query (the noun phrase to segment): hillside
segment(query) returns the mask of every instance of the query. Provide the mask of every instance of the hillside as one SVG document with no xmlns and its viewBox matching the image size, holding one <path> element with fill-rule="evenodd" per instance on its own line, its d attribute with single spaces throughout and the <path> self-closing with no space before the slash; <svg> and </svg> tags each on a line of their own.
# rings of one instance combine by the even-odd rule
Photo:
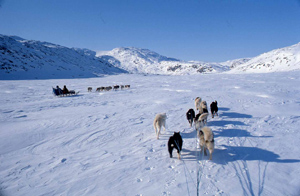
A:
<svg viewBox="0 0 300 196">
<path fill-rule="evenodd" d="M 154 52 L 147 49 L 143 49 L 131 47 L 116 48 L 110 51 L 101 51 L 97 52 L 97 56 L 101 57 L 107 60 L 115 66 L 120 68 L 126 70 L 131 73 L 155 74 L 170 75 L 184 75 L 189 74 L 210 73 L 221 72 L 229 70 L 228 66 L 215 63 L 210 63 L 195 61 L 184 61 L 173 58 L 166 57 Z"/>
<path fill-rule="evenodd" d="M 286 71 L 299 70 L 300 68 L 300 43 L 291 46 L 278 49 L 265 53 L 253 58 L 250 60 L 242 64 L 235 67 L 231 72 L 235 72 L 239 73 L 243 72 L 252 73 L 260 73 L 277 72 Z"/>
<path fill-rule="evenodd" d="M 190 75 L 210 73 L 221 73 L 225 72 L 232 73 L 262 73 L 288 71 L 300 69 L 300 43 L 295 45 L 275 50 L 265 53 L 253 58 L 242 58 L 219 63 L 196 61 L 184 61 L 174 58 L 170 58 L 149 50 L 131 47 L 126 47 L 116 48 L 110 51 L 93 51 L 88 49 L 70 48 L 46 42 L 28 40 L 15 36 L 6 36 L 0 34 L 0 79 L 46 79 L 87 78 L 113 74 L 128 73 L 148 74 L 171 75 Z"/>
<path fill-rule="evenodd" d="M 96 52 L 86 49 L 70 48 L 46 42 L 27 40 L 14 36 L 10 36 L 0 35 L 0 79 L 43 79 L 66 78 L 81 78 L 94 77 L 106 74 L 112 74 L 125 73 L 125 71 L 115 67 L 102 59 L 95 56 Z"/>
</svg>

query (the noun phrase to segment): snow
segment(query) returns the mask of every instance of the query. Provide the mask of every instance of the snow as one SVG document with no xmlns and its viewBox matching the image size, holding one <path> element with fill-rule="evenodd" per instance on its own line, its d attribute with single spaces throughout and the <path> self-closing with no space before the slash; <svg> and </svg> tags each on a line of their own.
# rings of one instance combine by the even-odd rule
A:
<svg viewBox="0 0 300 196">
<path fill-rule="evenodd" d="M 287 195 L 296 196 L 300 194 L 299 146 L 300 138 L 300 106 L 299 71 L 262 74 L 220 74 L 169 76 L 124 74 L 85 79 L 14 80 L 0 80 L 0 87 L 3 93 L 0 98 L 0 195 L 8 196 L 29 195 L 173 195 L 196 195 L 198 189 L 199 195 Z M 215 137 L 215 150 L 212 161 L 202 155 L 197 147 L 196 133 L 185 118 L 185 114 L 189 108 L 194 108 L 195 97 L 200 97 L 209 104 L 214 100 L 218 100 L 219 112 L 218 117 L 208 119 L 208 126 L 213 130 Z M 174 158 L 168 158 L 167 141 L 174 131 L 181 131 L 183 142 L 182 160 L 178 160 L 174 151 Z M 156 113 L 167 112 L 167 129 L 157 141 L 152 123 Z M 78 96 L 57 98 L 53 96 L 51 86 L 66 86 L 80 92 Z M 95 88 L 101 86 L 109 86 L 115 84 L 131 84 L 131 89 L 96 93 Z M 87 93 L 88 86 L 93 87 L 93 92 Z"/>
<path fill-rule="evenodd" d="M 230 71 L 231 72 L 239 73 L 243 72 L 252 73 L 258 73 L 279 72 L 286 71 L 299 70 L 300 68 L 300 43 L 287 47 L 278 49 L 265 53 L 253 58 L 246 62 L 238 66 Z"/>
<path fill-rule="evenodd" d="M 96 52 L 86 49 L 70 48 L 46 42 L 27 40 L 14 36 L 6 36 L 0 34 L 0 79 L 16 80 L 23 79 L 38 79 L 83 78 L 87 78 L 113 74 L 125 73 L 125 71 L 117 68 L 95 56 Z"/>
<path fill-rule="evenodd" d="M 47 42 L 28 40 L 15 36 L 0 35 L 0 79 L 11 80 L 44 79 L 63 79 L 82 78 L 101 77 L 107 75 L 111 75 L 124 73 L 143 74 L 176 75 L 194 75 L 203 74 L 222 73 L 226 72 L 231 73 L 260 73 L 279 72 L 300 70 L 300 43 L 287 47 L 275 50 L 265 53 L 253 58 L 242 58 L 219 63 L 215 62 L 189 61 L 184 61 L 174 58 L 167 57 L 146 49 L 131 47 L 126 47 L 116 48 L 110 51 L 93 51 L 88 49 L 70 48 Z"/>
<path fill-rule="evenodd" d="M 96 56 L 104 59 L 116 67 L 123 69 L 131 73 L 149 74 L 172 75 L 186 75 L 204 73 L 211 73 L 229 71 L 227 64 L 212 63 L 196 61 L 184 61 L 177 59 L 164 56 L 150 50 L 132 47 L 122 47 L 120 48 L 116 48 L 110 51 L 97 51 Z"/>
</svg>

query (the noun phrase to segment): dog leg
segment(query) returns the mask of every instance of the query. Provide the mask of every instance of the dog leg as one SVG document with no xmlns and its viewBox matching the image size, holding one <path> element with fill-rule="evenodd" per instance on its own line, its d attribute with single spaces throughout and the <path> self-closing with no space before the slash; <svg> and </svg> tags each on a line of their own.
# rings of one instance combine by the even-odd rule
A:
<svg viewBox="0 0 300 196">
<path fill-rule="evenodd" d="M 204 147 L 204 155 L 207 156 L 206 147 Z"/>
<path fill-rule="evenodd" d="M 189 120 L 190 127 L 192 127 L 192 120 Z"/>
<path fill-rule="evenodd" d="M 171 159 L 172 157 L 173 146 L 171 145 L 172 146 L 168 146 L 168 149 L 169 153 Z"/>
<path fill-rule="evenodd" d="M 155 134 L 157 137 L 157 129 L 156 124 L 154 124 Z"/>
<path fill-rule="evenodd" d="M 181 152 L 177 153 L 179 161 L 181 158 L 181 154 L 179 153 Z"/>
<path fill-rule="evenodd" d="M 210 156 L 209 160 L 212 160 L 212 154 L 214 150 L 214 148 L 209 148 L 208 151 L 209 149 Z"/>
<path fill-rule="evenodd" d="M 201 153 L 203 152 L 204 148 L 205 147 L 200 145 L 202 144 L 199 144 Z"/>
<path fill-rule="evenodd" d="M 161 130 L 161 126 L 160 128 L 159 126 L 157 134 L 157 139 L 159 139 L 159 135 Z"/>
</svg>

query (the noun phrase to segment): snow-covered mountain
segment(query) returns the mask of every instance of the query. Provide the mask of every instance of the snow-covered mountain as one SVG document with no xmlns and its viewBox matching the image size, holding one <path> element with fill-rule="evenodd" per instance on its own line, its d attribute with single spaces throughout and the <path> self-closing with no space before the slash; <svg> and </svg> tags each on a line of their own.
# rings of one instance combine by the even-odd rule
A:
<svg viewBox="0 0 300 196">
<path fill-rule="evenodd" d="M 111 51 L 103 52 L 97 52 L 97 56 L 101 57 L 115 66 L 123 69 L 129 72 L 134 73 L 161 74 L 174 75 L 196 74 L 203 73 L 209 73 L 224 72 L 228 71 L 238 73 L 244 72 L 251 73 L 262 73 L 286 71 L 296 70 L 300 70 L 300 42 L 299 44 L 279 49 L 273 50 L 253 58 L 244 58 L 218 63 L 195 61 L 184 61 L 172 58 L 165 57 L 146 49 L 141 49 L 132 47 L 126 48 L 116 48 Z"/>
<path fill-rule="evenodd" d="M 163 56 L 155 52 L 151 51 L 147 49 L 143 49 L 132 47 L 123 47 L 119 48 L 116 48 L 110 51 L 99 51 L 96 56 L 101 57 L 106 60 L 113 65 L 122 69 L 126 70 L 131 73 L 155 74 L 178 75 L 193 74 L 206 73 L 217 72 L 221 72 L 229 70 L 229 67 L 226 65 L 222 65 L 218 63 L 211 63 L 195 61 L 189 61 L 189 62 Z"/>
<path fill-rule="evenodd" d="M 230 69 L 232 69 L 249 61 L 250 60 L 252 59 L 250 58 L 243 58 L 239 59 L 231 60 L 224 62 L 220 63 L 221 65 L 230 67 Z"/>
<path fill-rule="evenodd" d="M 126 71 L 117 68 L 100 58 L 95 56 L 96 52 L 86 49 L 70 48 L 46 42 L 27 40 L 19 37 L 0 35 L 0 79 L 42 79 L 65 78 L 78 78 L 93 77 L 105 74 L 110 74 L 125 73 Z"/>
<path fill-rule="evenodd" d="M 232 69 L 232 72 L 236 72 L 241 73 L 239 72 L 256 73 L 262 73 L 273 72 L 284 71 L 299 70 L 300 68 L 300 43 L 287 47 L 279 49 L 273 50 L 269 52 L 265 53 L 253 58 L 250 60 L 244 63 L 237 66 L 235 67 L 237 68 Z"/>
<path fill-rule="evenodd" d="M 284 71 L 296 70 L 300 69 L 300 43 L 292 46 L 279 49 L 268 52 L 253 58 L 244 58 L 218 63 L 195 61 L 184 61 L 174 58 L 170 58 L 149 50 L 131 47 L 126 47 L 116 48 L 110 51 L 99 51 L 97 52 L 87 49 L 70 48 L 46 42 L 28 40 L 15 36 L 6 36 L 0 34 L 0 79 L 53 79 L 58 78 L 85 78 L 99 76 L 108 74 L 131 73 L 151 74 L 172 75 L 192 75 L 202 73 L 218 73 L 222 72 L 239 73 L 262 73 Z"/>
</svg>

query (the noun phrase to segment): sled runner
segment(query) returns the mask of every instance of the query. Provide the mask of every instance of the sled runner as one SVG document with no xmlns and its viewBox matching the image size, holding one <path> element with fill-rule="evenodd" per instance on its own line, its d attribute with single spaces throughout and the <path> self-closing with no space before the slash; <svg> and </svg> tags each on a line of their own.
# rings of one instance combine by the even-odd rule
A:
<svg viewBox="0 0 300 196">
<path fill-rule="evenodd" d="M 73 96 L 78 95 L 79 92 L 80 91 L 76 92 L 73 90 L 68 91 L 68 93 L 62 93 L 64 92 L 59 89 L 58 89 L 51 87 L 53 88 L 53 92 L 54 96 L 60 97 L 67 96 Z"/>
</svg>

